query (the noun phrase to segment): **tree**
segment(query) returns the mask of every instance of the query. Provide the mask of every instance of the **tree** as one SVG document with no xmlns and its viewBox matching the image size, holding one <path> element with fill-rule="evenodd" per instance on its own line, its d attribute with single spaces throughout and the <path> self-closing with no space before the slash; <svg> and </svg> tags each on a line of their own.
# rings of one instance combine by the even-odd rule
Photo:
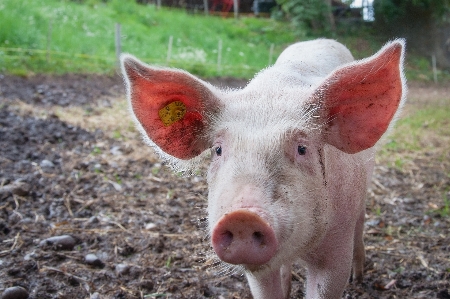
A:
<svg viewBox="0 0 450 299">
<path fill-rule="evenodd" d="M 331 0 L 277 0 L 278 4 L 280 4 L 284 12 L 286 12 L 291 19 L 297 26 L 308 29 L 311 29 L 315 31 L 335 31 L 335 24 L 334 17 L 332 13 Z"/>
<path fill-rule="evenodd" d="M 450 0 L 374 0 L 373 4 L 375 16 L 375 28 L 380 31 L 392 36 L 399 37 L 407 37 L 408 48 L 414 50 L 423 55 L 435 55 L 440 66 L 450 68 L 450 52 L 446 41 L 450 39 L 450 25 L 449 21 L 450 13 Z"/>
</svg>

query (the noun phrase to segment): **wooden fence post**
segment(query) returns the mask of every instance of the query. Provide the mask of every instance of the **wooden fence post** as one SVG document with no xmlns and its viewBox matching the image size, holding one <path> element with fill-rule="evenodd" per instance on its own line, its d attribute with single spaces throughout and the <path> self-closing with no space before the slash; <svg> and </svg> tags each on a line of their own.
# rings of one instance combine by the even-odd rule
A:
<svg viewBox="0 0 450 299">
<path fill-rule="evenodd" d="M 169 64 L 171 58 L 172 48 L 173 40 L 173 36 L 170 36 L 169 39 L 168 47 L 167 56 L 166 63 Z"/>
<path fill-rule="evenodd" d="M 433 75 L 435 85 L 437 82 L 438 84 L 437 75 L 436 58 L 435 54 L 434 53 L 431 58 L 432 58 L 432 61 Z"/>
<path fill-rule="evenodd" d="M 116 23 L 115 28 L 115 41 L 116 59 L 117 67 L 120 68 L 120 56 L 122 51 L 121 50 L 121 25 L 120 23 Z"/>
<path fill-rule="evenodd" d="M 204 6 L 204 11 L 205 15 L 209 15 L 209 13 L 208 0 L 203 0 Z"/>
<path fill-rule="evenodd" d="M 272 43 L 270 47 L 269 54 L 269 64 L 268 64 L 269 66 L 272 65 L 273 55 L 274 48 L 274 44 Z"/>
<path fill-rule="evenodd" d="M 221 68 L 222 52 L 222 40 L 220 39 L 218 43 L 218 51 L 217 66 L 217 70 L 220 75 L 221 72 Z"/>
<path fill-rule="evenodd" d="M 50 46 L 51 42 L 52 28 L 52 21 L 50 18 L 48 25 L 47 43 L 47 49 L 46 58 L 48 64 L 50 60 Z"/>
</svg>

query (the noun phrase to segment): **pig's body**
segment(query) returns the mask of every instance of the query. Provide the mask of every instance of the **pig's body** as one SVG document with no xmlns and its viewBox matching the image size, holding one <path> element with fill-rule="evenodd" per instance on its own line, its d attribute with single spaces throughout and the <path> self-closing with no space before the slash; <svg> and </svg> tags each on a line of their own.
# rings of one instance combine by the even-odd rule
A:
<svg viewBox="0 0 450 299">
<path fill-rule="evenodd" d="M 212 160 L 208 173 L 209 194 L 208 201 L 209 228 L 213 247 L 220 259 L 228 263 L 244 266 L 254 298 L 287 298 L 289 294 L 292 262 L 297 259 L 304 260 L 308 271 L 306 298 L 340 298 L 350 275 L 352 266 L 357 281 L 362 278 L 364 259 L 363 231 L 365 198 L 373 167 L 374 146 L 389 126 L 404 96 L 404 82 L 401 71 L 402 43 L 397 41 L 386 47 L 371 58 L 352 64 L 352 54 L 342 45 L 330 39 L 294 44 L 283 52 L 274 66 L 261 72 L 242 90 L 222 92 L 182 71 L 163 69 L 151 69 L 128 56 L 123 58 L 131 105 L 141 129 L 152 145 L 166 155 L 184 160 L 192 159 L 208 148 L 212 148 Z M 171 121 L 163 118 L 162 111 L 173 116 Z M 181 110 L 172 110 L 176 101 Z"/>
</svg>

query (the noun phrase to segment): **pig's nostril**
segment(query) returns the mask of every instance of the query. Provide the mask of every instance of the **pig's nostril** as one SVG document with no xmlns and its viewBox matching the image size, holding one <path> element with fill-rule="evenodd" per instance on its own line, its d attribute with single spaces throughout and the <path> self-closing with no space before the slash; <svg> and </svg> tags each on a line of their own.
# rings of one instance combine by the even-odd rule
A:
<svg viewBox="0 0 450 299">
<path fill-rule="evenodd" d="M 228 230 L 222 233 L 222 246 L 226 248 L 233 242 L 233 233 L 230 231 Z"/>
<path fill-rule="evenodd" d="M 254 242 L 255 240 L 257 244 L 261 245 L 265 245 L 264 242 L 265 244 L 264 240 L 264 236 L 262 232 L 254 232 L 252 235 Z"/>
</svg>

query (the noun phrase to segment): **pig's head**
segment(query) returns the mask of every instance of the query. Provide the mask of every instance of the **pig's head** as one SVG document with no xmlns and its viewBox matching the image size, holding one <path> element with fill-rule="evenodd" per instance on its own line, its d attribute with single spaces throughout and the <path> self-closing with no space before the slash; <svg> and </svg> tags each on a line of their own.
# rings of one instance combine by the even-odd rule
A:
<svg viewBox="0 0 450 299">
<path fill-rule="evenodd" d="M 231 264 L 242 265 L 248 271 L 255 273 L 274 268 L 314 250 L 332 225 L 335 205 L 332 201 L 333 194 L 339 192 L 335 180 L 346 180 L 346 177 L 333 177 L 333 173 L 339 172 L 340 163 L 328 161 L 331 154 L 334 160 L 347 160 L 344 171 L 361 172 L 356 174 L 364 178 L 362 189 L 366 186 L 366 176 L 348 156 L 371 151 L 390 125 L 403 98 L 404 79 L 402 73 L 403 41 L 397 40 L 387 45 L 371 58 L 353 62 L 350 54 L 340 46 L 329 51 L 329 61 L 340 61 L 334 65 L 314 61 L 309 64 L 297 57 L 280 59 L 276 64 L 257 75 L 245 89 L 222 91 L 181 70 L 148 66 L 129 55 L 122 56 L 122 68 L 126 81 L 131 110 L 146 141 L 167 159 L 176 164 L 194 160 L 205 152 L 211 152 L 211 162 L 208 172 L 209 194 L 208 198 L 209 230 L 213 248 L 221 260 Z"/>
</svg>

